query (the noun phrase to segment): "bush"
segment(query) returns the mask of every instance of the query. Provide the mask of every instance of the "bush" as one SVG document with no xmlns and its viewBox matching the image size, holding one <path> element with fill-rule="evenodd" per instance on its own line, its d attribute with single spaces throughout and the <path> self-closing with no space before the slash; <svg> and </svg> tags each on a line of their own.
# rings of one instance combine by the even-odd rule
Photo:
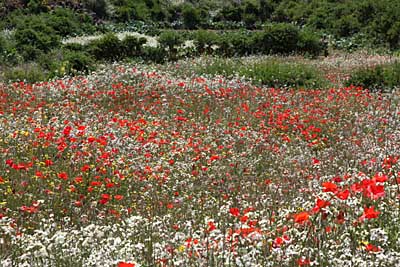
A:
<svg viewBox="0 0 400 267">
<path fill-rule="evenodd" d="M 136 17 L 135 10 L 132 8 L 127 6 L 123 6 L 121 7 L 117 7 L 117 8 L 114 15 L 116 20 L 119 22 L 121 22 L 130 21 L 130 20 L 135 18 Z"/>
<path fill-rule="evenodd" d="M 328 52 L 328 42 L 324 41 L 322 37 L 309 30 L 306 29 L 299 32 L 299 39 L 297 43 L 297 51 L 304 55 L 307 55 L 313 57 L 317 56 L 322 54 L 326 56 Z"/>
<path fill-rule="evenodd" d="M 54 12 L 41 16 L 46 18 L 46 24 L 50 26 L 58 35 L 62 36 L 66 36 L 75 34 L 90 33 L 94 33 L 94 28 L 92 19 L 88 15 L 82 14 L 75 14 L 72 10 L 65 8 L 57 8 L 52 11 Z"/>
<path fill-rule="evenodd" d="M 47 79 L 47 73 L 38 65 L 34 63 L 29 63 L 31 64 L 25 64 L 15 67 L 7 69 L 3 74 L 3 79 L 6 81 L 25 81 L 31 83 L 37 82 L 39 81 L 43 81 Z"/>
<path fill-rule="evenodd" d="M 86 74 L 90 71 L 94 71 L 94 60 L 87 53 L 78 51 L 72 51 L 68 52 L 65 52 L 63 56 L 64 62 L 63 60 L 63 64 L 65 69 L 65 73 L 68 74 L 84 73 Z"/>
<path fill-rule="evenodd" d="M 168 50 L 168 54 L 170 59 L 174 60 L 177 59 L 177 55 L 178 47 L 182 45 L 184 41 L 182 37 L 179 32 L 175 31 L 165 31 L 160 34 L 160 35 L 158 39 L 159 45 L 160 43 L 161 48 L 166 49 Z"/>
<path fill-rule="evenodd" d="M 380 65 L 373 68 L 364 68 L 357 70 L 351 74 L 350 78 L 346 84 L 349 85 L 361 86 L 372 91 L 389 91 L 395 88 L 400 88 L 400 62 L 395 62 L 395 63 L 384 65 Z"/>
<path fill-rule="evenodd" d="M 96 16 L 100 18 L 104 18 L 108 17 L 110 12 L 110 8 L 107 3 L 107 0 L 86 0 L 85 2 L 84 0 L 85 7 L 92 12 L 96 14 Z"/>
<path fill-rule="evenodd" d="M 153 47 L 145 46 L 143 50 L 143 59 L 149 61 L 151 61 L 157 63 L 164 63 L 168 55 L 166 50 L 162 48 L 158 47 Z"/>
<path fill-rule="evenodd" d="M 163 31 L 159 36 L 158 40 L 161 47 L 168 48 L 169 50 L 173 50 L 174 48 L 178 47 L 183 44 L 183 39 L 180 33 L 176 31 Z"/>
<path fill-rule="evenodd" d="M 16 46 L 19 51 L 23 56 L 25 60 L 32 60 L 36 59 L 38 55 L 42 52 L 46 53 L 51 50 L 51 49 L 60 45 L 60 37 L 49 27 L 42 22 L 38 21 L 32 21 L 30 25 L 25 25 L 24 28 L 21 24 L 15 31 L 14 37 L 16 42 Z"/>
<path fill-rule="evenodd" d="M 143 45 L 147 42 L 146 38 L 142 37 L 139 38 L 134 36 L 130 36 L 128 35 L 122 40 L 121 45 L 124 51 L 124 56 L 130 57 L 137 56 L 141 55 L 143 52 Z"/>
<path fill-rule="evenodd" d="M 316 68 L 302 64 L 295 64 L 283 63 L 276 61 L 271 61 L 252 63 L 246 62 L 239 60 L 234 61 L 225 59 L 218 59 L 211 63 L 196 70 L 200 74 L 209 74 L 214 75 L 219 74 L 227 76 L 236 75 L 250 79 L 255 83 L 277 88 L 323 88 L 329 85 L 328 81 L 324 79 L 322 74 Z"/>
<path fill-rule="evenodd" d="M 83 45 L 79 43 L 66 43 L 68 44 L 64 44 L 63 47 L 64 50 L 77 51 L 85 51 L 86 47 Z"/>
<path fill-rule="evenodd" d="M 207 53 L 211 53 L 212 51 L 212 46 L 217 44 L 218 42 L 219 36 L 215 33 L 211 31 L 204 30 L 200 30 L 195 32 L 195 33 L 192 37 L 197 50 L 199 54 Z"/>
<path fill-rule="evenodd" d="M 186 29 L 190 29 L 191 30 L 196 29 L 200 26 L 201 22 L 201 18 L 199 10 L 190 5 L 185 5 L 182 11 L 183 22 Z"/>
<path fill-rule="evenodd" d="M 250 78 L 256 82 L 268 86 L 278 88 L 322 88 L 326 87 L 328 83 L 323 77 L 323 76 L 316 68 L 303 64 L 272 62 L 263 62 L 265 63 L 254 64 L 244 68 L 243 66 L 240 70 L 240 75 Z"/>
<path fill-rule="evenodd" d="M 252 53 L 252 51 L 251 47 L 253 46 L 252 41 L 251 34 L 252 33 L 235 31 L 228 34 L 223 37 L 227 40 L 223 40 L 220 45 L 223 46 L 229 46 L 225 49 L 226 53 L 225 56 L 240 56 L 247 55 Z"/>
<path fill-rule="evenodd" d="M 16 48 L 14 43 L 8 38 L 7 38 L 0 34 L 0 62 L 4 65 L 17 65 L 21 60 L 21 56 L 18 52 Z"/>
<path fill-rule="evenodd" d="M 89 49 L 88 49 L 93 56 L 98 60 L 115 60 L 119 59 L 123 55 L 123 51 L 121 42 L 116 35 L 112 33 L 108 33 L 99 39 L 93 41 L 89 43 Z"/>
<path fill-rule="evenodd" d="M 220 55 L 228 57 L 233 56 L 239 56 L 255 54 L 301 54 L 315 57 L 322 54 L 327 54 L 327 44 L 318 34 L 306 29 L 300 29 L 294 25 L 281 23 L 282 24 L 270 24 L 262 31 L 256 31 L 240 30 L 223 32 L 219 34 L 211 31 L 203 30 L 193 31 L 189 33 L 174 31 L 168 31 L 164 32 L 160 35 L 159 40 L 161 47 L 166 48 L 170 51 L 170 56 L 176 54 L 176 48 L 182 44 L 184 38 L 193 40 L 199 54 L 214 52 L 210 46 L 217 45 L 216 53 Z"/>
<path fill-rule="evenodd" d="M 7 43 L 5 38 L 1 35 L 0 36 L 0 56 L 4 55 L 7 49 Z"/>
<path fill-rule="evenodd" d="M 297 45 L 299 38 L 299 29 L 293 25 L 289 24 L 279 23 L 281 24 L 272 24 L 267 26 L 264 30 L 262 38 L 262 42 L 263 52 L 267 54 L 288 54 L 292 53 L 297 50 Z"/>
</svg>

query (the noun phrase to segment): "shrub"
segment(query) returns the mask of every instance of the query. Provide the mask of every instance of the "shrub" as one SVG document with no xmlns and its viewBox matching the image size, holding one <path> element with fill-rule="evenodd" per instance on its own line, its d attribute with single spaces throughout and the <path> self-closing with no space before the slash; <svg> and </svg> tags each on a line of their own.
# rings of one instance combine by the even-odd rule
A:
<svg viewBox="0 0 400 267">
<path fill-rule="evenodd" d="M 17 48 L 18 50 L 18 52 L 21 56 L 25 62 L 35 60 L 43 54 L 43 51 L 39 49 L 32 45 L 21 45 Z"/>
<path fill-rule="evenodd" d="M 27 7 L 29 11 L 33 13 L 38 13 L 45 12 L 49 9 L 47 7 L 43 2 L 45 1 L 35 0 L 29 0 L 27 4 Z"/>
<path fill-rule="evenodd" d="M 229 47 L 232 51 L 228 52 L 227 56 L 231 56 L 233 55 L 238 56 L 247 55 L 251 53 L 251 49 L 248 49 L 253 46 L 252 43 L 251 34 L 247 32 L 242 32 L 236 31 L 230 33 L 226 35 L 227 41 Z"/>
<path fill-rule="evenodd" d="M 24 81 L 32 83 L 45 80 L 47 79 L 47 73 L 38 65 L 34 63 L 30 63 L 28 64 L 24 64 L 16 67 L 10 68 L 5 70 L 3 74 L 3 79 L 6 81 Z"/>
<path fill-rule="evenodd" d="M 4 54 L 6 52 L 7 46 L 6 40 L 1 34 L 0 37 L 0 56 Z"/>
<path fill-rule="evenodd" d="M 181 35 L 176 31 L 165 31 L 160 34 L 160 35 L 158 40 L 161 47 L 161 48 L 166 49 L 168 50 L 168 54 L 170 58 L 170 59 L 175 60 L 177 56 L 178 47 L 182 45 L 184 41 Z"/>
<path fill-rule="evenodd" d="M 218 42 L 219 36 L 215 33 L 211 31 L 203 30 L 198 30 L 200 31 L 196 31 L 194 35 L 193 34 L 194 43 L 198 52 L 201 54 L 206 53 L 211 53 L 212 51 L 211 47 L 217 44 Z"/>
<path fill-rule="evenodd" d="M 181 45 L 183 42 L 182 36 L 176 31 L 163 31 L 159 36 L 158 40 L 161 46 L 162 47 L 167 48 L 170 50 L 172 50 L 177 47 Z"/>
<path fill-rule="evenodd" d="M 130 36 L 128 35 L 122 40 L 121 45 L 124 51 L 124 56 L 132 57 L 141 55 L 143 51 L 142 46 L 147 42 L 146 38 L 142 37 L 139 38 L 134 36 Z"/>
<path fill-rule="evenodd" d="M 158 47 L 153 47 L 147 46 L 143 48 L 143 59 L 157 63 L 164 63 L 168 55 L 166 50 L 162 48 Z"/>
<path fill-rule="evenodd" d="M 27 25 L 24 28 L 21 24 L 15 31 L 14 37 L 16 42 L 16 46 L 21 54 L 24 56 L 25 60 L 32 60 L 36 58 L 41 52 L 45 53 L 49 51 L 53 48 L 59 46 L 60 42 L 59 36 L 55 34 L 53 30 L 42 22 L 36 21 L 32 21 L 32 25 Z"/>
<path fill-rule="evenodd" d="M 322 54 L 326 56 L 328 52 L 328 43 L 324 41 L 322 37 L 309 30 L 306 29 L 299 32 L 299 38 L 297 44 L 297 51 L 301 53 L 301 54 L 308 55 L 314 57 Z"/>
<path fill-rule="evenodd" d="M 217 19 L 219 20 L 232 21 L 238 22 L 242 20 L 242 16 L 243 10 L 241 6 L 237 4 L 231 4 L 233 5 L 229 5 L 223 8 L 218 15 Z"/>
<path fill-rule="evenodd" d="M 256 82 L 268 86 L 278 88 L 322 88 L 327 86 L 327 81 L 324 79 L 322 74 L 315 68 L 308 65 L 303 64 L 272 62 L 265 62 L 251 65 L 247 67 L 242 67 L 239 72 L 240 75 L 250 78 Z"/>
<path fill-rule="evenodd" d="M 122 47 L 121 42 L 116 35 L 112 33 L 108 33 L 99 39 L 92 41 L 89 45 L 89 50 L 92 55 L 98 60 L 116 60 L 120 58 L 123 54 L 123 50 Z"/>
<path fill-rule="evenodd" d="M 105 18 L 109 16 L 110 14 L 110 8 L 108 5 L 107 0 L 86 0 L 85 2 L 84 0 L 85 7 L 94 13 L 100 18 Z"/>
<path fill-rule="evenodd" d="M 211 63 L 196 70 L 200 74 L 209 74 L 214 75 L 219 74 L 227 76 L 236 75 L 250 79 L 255 83 L 277 88 L 321 88 L 326 87 L 330 84 L 324 79 L 322 74 L 315 68 L 304 64 L 296 64 L 282 63 L 274 60 L 270 61 L 252 63 L 239 60 L 218 59 Z"/>
<path fill-rule="evenodd" d="M 68 74 L 84 73 L 86 74 L 90 71 L 94 70 L 94 60 L 87 53 L 79 51 L 72 51 L 64 53 L 63 57 L 64 61 L 65 73 Z"/>
<path fill-rule="evenodd" d="M 79 43 L 66 43 L 68 44 L 64 44 L 63 47 L 64 50 L 77 51 L 83 51 L 87 48 L 85 46 Z"/>
<path fill-rule="evenodd" d="M 391 89 L 400 87 L 400 62 L 395 62 L 395 63 L 384 65 L 379 65 L 375 67 L 371 68 L 364 68 L 354 71 L 347 82 L 347 85 L 351 85 L 360 86 L 364 88 L 368 89 L 372 91 L 390 91 Z"/>
<path fill-rule="evenodd" d="M 262 42 L 263 42 L 262 46 L 264 50 L 263 52 L 269 54 L 288 54 L 292 53 L 297 50 L 297 45 L 299 38 L 299 29 L 293 25 L 289 24 L 279 23 L 281 24 L 274 24 L 268 25 L 264 30 L 262 38 Z"/>
<path fill-rule="evenodd" d="M 75 14 L 72 10 L 65 8 L 57 8 L 52 12 L 42 16 L 46 20 L 46 24 L 50 26 L 58 35 L 65 36 L 76 34 L 89 33 L 93 33 L 94 31 L 93 21 L 88 15 L 84 14 Z"/>
<path fill-rule="evenodd" d="M 186 28 L 192 30 L 197 28 L 200 26 L 201 20 L 200 14 L 199 10 L 190 5 L 185 5 L 182 11 L 183 22 L 185 27 Z"/>
<path fill-rule="evenodd" d="M 127 6 L 120 6 L 122 7 L 117 7 L 114 15 L 116 20 L 120 22 L 130 21 L 132 19 L 136 18 L 136 12 L 134 8 Z"/>
<path fill-rule="evenodd" d="M 38 63 L 42 69 L 48 71 L 54 75 L 58 74 L 58 71 L 62 63 L 62 52 L 59 50 L 55 49 L 45 54 L 41 54 L 36 60 L 36 63 Z"/>
<path fill-rule="evenodd" d="M 0 62 L 4 65 L 17 65 L 21 60 L 21 56 L 18 52 L 13 41 L 6 37 L 0 34 Z"/>
</svg>

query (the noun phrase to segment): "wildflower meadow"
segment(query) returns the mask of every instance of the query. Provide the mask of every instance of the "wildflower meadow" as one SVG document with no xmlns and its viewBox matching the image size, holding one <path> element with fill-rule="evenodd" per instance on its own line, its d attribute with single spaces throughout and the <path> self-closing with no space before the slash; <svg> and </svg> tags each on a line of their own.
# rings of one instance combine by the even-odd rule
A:
<svg viewBox="0 0 400 267">
<path fill-rule="evenodd" d="M 275 88 L 259 86 L 237 77 L 190 75 L 171 75 L 183 67 L 172 62 L 167 70 L 153 69 L 147 66 L 120 63 L 111 65 L 85 76 L 77 76 L 36 83 L 18 82 L 0 85 L 0 266 L 116 266 L 120 267 L 219 266 L 400 266 L 400 94 L 372 92 L 356 86 L 307 89 Z"/>
</svg>

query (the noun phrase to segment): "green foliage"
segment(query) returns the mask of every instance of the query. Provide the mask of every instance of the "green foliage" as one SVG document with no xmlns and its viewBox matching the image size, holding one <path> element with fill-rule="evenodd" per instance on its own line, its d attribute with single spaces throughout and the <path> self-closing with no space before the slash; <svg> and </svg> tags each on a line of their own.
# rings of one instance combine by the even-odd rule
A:
<svg viewBox="0 0 400 267">
<path fill-rule="evenodd" d="M 100 60 L 112 61 L 124 58 L 125 57 L 134 57 L 143 55 L 143 45 L 148 41 L 144 38 L 140 38 L 133 36 L 126 36 L 121 42 L 116 35 L 112 33 L 108 33 L 100 38 L 91 42 L 86 49 L 92 57 L 93 56 L 96 60 Z"/>
<path fill-rule="evenodd" d="M 277 88 L 287 87 L 292 88 L 292 87 L 299 88 L 319 88 L 326 87 L 328 83 L 316 69 L 310 66 L 302 64 L 285 64 L 274 62 L 266 62 L 268 63 L 255 64 L 247 68 L 242 68 L 239 74 L 248 77 L 249 77 L 256 81 L 258 81 L 262 84 Z"/>
<path fill-rule="evenodd" d="M 50 13 L 46 16 L 47 23 L 58 35 L 63 36 L 76 35 L 86 33 L 93 33 L 95 30 L 92 19 L 87 15 L 83 14 L 79 15 L 74 13 L 72 10 L 64 8 L 56 8 Z"/>
<path fill-rule="evenodd" d="M 183 43 L 183 39 L 180 33 L 176 31 L 163 31 L 159 36 L 158 40 L 161 46 L 162 47 L 167 48 L 171 50 L 179 46 Z"/>
<path fill-rule="evenodd" d="M 69 9 L 63 8 L 56 8 L 48 13 L 44 12 L 36 14 L 24 15 L 23 11 L 16 12 L 9 16 L 7 25 L 14 28 L 14 33 L 12 36 L 12 42 L 18 53 L 26 62 L 38 59 L 42 55 L 46 54 L 51 50 L 60 46 L 61 37 L 77 34 L 90 33 L 94 31 L 94 27 L 91 20 L 87 15 L 76 13 Z M 13 55 L 10 59 L 15 58 Z"/>
<path fill-rule="evenodd" d="M 3 74 L 3 80 L 8 81 L 24 81 L 32 83 L 39 81 L 47 80 L 47 76 L 45 72 L 38 64 L 34 63 L 28 63 L 30 64 L 25 64 L 10 68 L 6 69 Z"/>
<path fill-rule="evenodd" d="M 400 88 L 400 62 L 396 62 L 391 64 L 383 65 L 379 65 L 375 67 L 371 68 L 364 68 L 357 70 L 351 74 L 351 78 L 347 81 L 347 85 L 351 85 L 360 86 L 368 89 L 372 91 L 389 91 L 395 88 Z"/>
<path fill-rule="evenodd" d="M 292 64 L 279 62 L 274 60 L 254 63 L 250 62 L 245 62 L 241 60 L 236 60 L 218 59 L 211 63 L 196 70 L 198 74 L 209 74 L 214 75 L 219 74 L 227 76 L 237 75 L 251 80 L 255 83 L 277 88 L 324 88 L 330 85 L 324 78 L 322 74 L 315 68 L 308 65 L 293 63 Z"/>
<path fill-rule="evenodd" d="M 189 5 L 185 5 L 182 11 L 183 22 L 185 27 L 186 28 L 191 30 L 199 28 L 199 27 L 201 23 L 201 17 L 199 9 L 192 7 L 194 6 Z"/>
<path fill-rule="evenodd" d="M 133 36 L 127 36 L 122 40 L 121 45 L 124 51 L 124 56 L 131 57 L 138 56 L 142 54 L 143 52 L 143 45 L 147 42 L 146 38 L 140 37 L 142 38 L 140 38 Z"/>
<path fill-rule="evenodd" d="M 89 10 L 95 13 L 98 17 L 103 18 L 107 18 L 109 15 L 109 7 L 107 1 L 108 0 L 86 0 L 85 2 L 84 0 L 85 7 Z"/>
<path fill-rule="evenodd" d="M 204 30 L 200 30 L 195 32 L 195 33 L 192 37 L 198 53 L 202 54 L 207 53 L 205 54 L 212 53 L 212 46 L 217 44 L 218 42 L 219 37 L 215 32 Z"/>
<path fill-rule="evenodd" d="M 13 41 L 6 37 L 2 34 L 0 34 L 0 62 L 2 62 L 4 66 L 5 65 L 17 65 L 22 60 L 20 55 L 17 50 Z"/>
<path fill-rule="evenodd" d="M 83 45 L 79 43 L 66 43 L 68 44 L 64 44 L 63 47 L 64 50 L 77 51 L 85 51 L 86 49 L 87 48 Z"/>
<path fill-rule="evenodd" d="M 123 55 L 123 51 L 121 42 L 116 35 L 112 33 L 108 33 L 99 39 L 93 41 L 89 44 L 89 48 L 90 54 L 91 54 L 98 60 L 115 60 L 119 59 Z"/>
<path fill-rule="evenodd" d="M 63 55 L 63 66 L 61 66 L 65 68 L 65 73 L 68 74 L 84 73 L 86 74 L 90 71 L 94 71 L 94 61 L 89 54 L 86 53 L 81 51 L 68 51 L 70 52 L 65 52 Z"/>
<path fill-rule="evenodd" d="M 237 55 L 237 56 L 253 54 L 284 54 L 284 55 L 297 53 L 312 56 L 316 56 L 327 53 L 327 45 L 319 35 L 307 29 L 302 29 L 290 24 L 280 23 L 278 24 L 270 24 L 265 27 L 263 31 L 240 31 L 226 32 L 218 36 L 216 42 L 219 47 L 218 51 L 220 55 L 229 56 Z"/>
<path fill-rule="evenodd" d="M 297 46 L 296 50 L 301 54 L 306 55 L 304 56 L 314 57 L 319 55 L 323 55 L 327 56 L 328 52 L 328 43 L 319 35 L 313 31 L 312 31 L 308 29 L 304 29 L 300 31 L 298 36 L 299 38 L 296 45 Z"/>
<path fill-rule="evenodd" d="M 231 4 L 233 5 L 229 5 L 223 8 L 217 16 L 217 19 L 220 20 L 230 21 L 234 21 L 238 22 L 242 20 L 242 15 L 243 11 L 241 6 L 237 4 Z"/>
<path fill-rule="evenodd" d="M 39 21 L 32 21 L 32 24 L 27 26 L 26 28 L 18 27 L 15 31 L 14 37 L 16 42 L 16 46 L 18 50 L 25 60 L 33 60 L 37 58 L 41 53 L 45 53 L 49 51 L 60 44 L 60 39 L 51 28 L 44 24 Z"/>
<path fill-rule="evenodd" d="M 164 63 L 168 56 L 168 54 L 166 50 L 162 48 L 158 47 L 153 47 L 147 46 L 143 48 L 143 56 L 142 56 L 144 60 L 157 63 Z"/>
<path fill-rule="evenodd" d="M 7 43 L 5 38 L 1 35 L 0 36 L 0 56 L 6 53 L 7 47 Z"/>
<path fill-rule="evenodd" d="M 38 0 L 28 0 L 27 3 L 27 7 L 30 12 L 35 13 L 39 13 L 44 12 L 48 10 L 48 8 L 44 3 L 44 1 Z"/>
<path fill-rule="evenodd" d="M 127 6 L 120 6 L 122 7 L 117 7 L 114 15 L 116 20 L 119 22 L 122 22 L 129 21 L 136 18 L 137 17 L 135 9 L 131 7 Z"/>
<path fill-rule="evenodd" d="M 265 29 L 262 39 L 263 43 L 264 51 L 270 54 L 287 54 L 291 53 L 296 50 L 297 43 L 299 39 L 299 29 L 293 25 L 281 23 L 279 24 L 268 25 Z"/>
<path fill-rule="evenodd" d="M 158 39 L 159 45 L 160 43 L 161 48 L 168 51 L 169 58 L 172 60 L 176 60 L 177 59 L 178 47 L 182 45 L 184 41 L 180 33 L 176 31 L 165 31 L 160 34 L 160 35 Z"/>
</svg>

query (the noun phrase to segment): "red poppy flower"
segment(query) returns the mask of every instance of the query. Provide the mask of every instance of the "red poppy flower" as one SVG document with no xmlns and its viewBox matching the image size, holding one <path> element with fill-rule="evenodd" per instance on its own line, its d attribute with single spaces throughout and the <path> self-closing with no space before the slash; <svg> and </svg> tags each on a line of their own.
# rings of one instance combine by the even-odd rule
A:
<svg viewBox="0 0 400 267">
<path fill-rule="evenodd" d="M 245 215 L 241 217 L 240 220 L 243 224 L 244 223 L 248 220 L 248 216 Z"/>
<path fill-rule="evenodd" d="M 338 198 L 342 200 L 346 200 L 349 196 L 350 193 L 349 190 L 346 189 L 346 190 L 339 192 L 336 193 L 336 195 Z"/>
<path fill-rule="evenodd" d="M 274 241 L 273 243 L 274 247 L 280 247 L 282 245 L 283 241 L 283 239 L 281 237 L 277 237 Z"/>
<path fill-rule="evenodd" d="M 68 174 L 65 172 L 60 172 L 62 173 L 58 173 L 58 178 L 62 179 L 63 180 L 67 180 L 68 178 Z"/>
<path fill-rule="evenodd" d="M 321 209 L 326 207 L 330 205 L 331 203 L 328 201 L 323 200 L 319 198 L 318 197 L 316 204 L 316 205 L 313 209 L 314 212 L 317 212 L 321 210 Z"/>
<path fill-rule="evenodd" d="M 298 267 L 299 266 L 306 266 L 311 264 L 309 263 L 311 263 L 309 259 L 303 258 L 301 258 L 297 260 Z"/>
<path fill-rule="evenodd" d="M 303 224 L 305 222 L 309 220 L 309 213 L 307 212 L 302 212 L 294 215 L 294 219 L 295 223 Z"/>
<path fill-rule="evenodd" d="M 367 250 L 365 251 L 374 252 L 379 252 L 381 249 L 380 248 L 375 246 L 372 244 L 367 244 L 365 248 Z"/>
<path fill-rule="evenodd" d="M 208 221 L 208 232 L 210 232 L 216 229 L 216 227 L 214 223 L 215 222 L 210 221 L 209 223 Z"/>
<path fill-rule="evenodd" d="M 238 217 L 240 214 L 240 212 L 238 208 L 230 208 L 230 211 L 229 209 L 230 214 L 236 217 Z"/>
<path fill-rule="evenodd" d="M 135 264 L 131 263 L 123 262 L 119 262 L 117 266 L 118 267 L 135 267 Z"/>
<path fill-rule="evenodd" d="M 337 190 L 337 185 L 331 182 L 326 182 L 322 183 L 323 188 L 324 186 L 323 192 L 331 192 L 335 193 Z"/>
<path fill-rule="evenodd" d="M 366 218 L 368 219 L 372 219 L 377 218 L 380 213 L 379 211 L 375 211 L 375 207 L 373 206 L 371 207 L 366 207 L 364 208 L 364 212 L 362 216 L 358 219 L 361 221 L 362 221 Z"/>
<path fill-rule="evenodd" d="M 382 183 L 387 181 L 388 179 L 387 175 L 383 174 L 381 174 L 377 173 L 373 178 L 374 181 L 378 182 L 382 182 Z"/>
</svg>

